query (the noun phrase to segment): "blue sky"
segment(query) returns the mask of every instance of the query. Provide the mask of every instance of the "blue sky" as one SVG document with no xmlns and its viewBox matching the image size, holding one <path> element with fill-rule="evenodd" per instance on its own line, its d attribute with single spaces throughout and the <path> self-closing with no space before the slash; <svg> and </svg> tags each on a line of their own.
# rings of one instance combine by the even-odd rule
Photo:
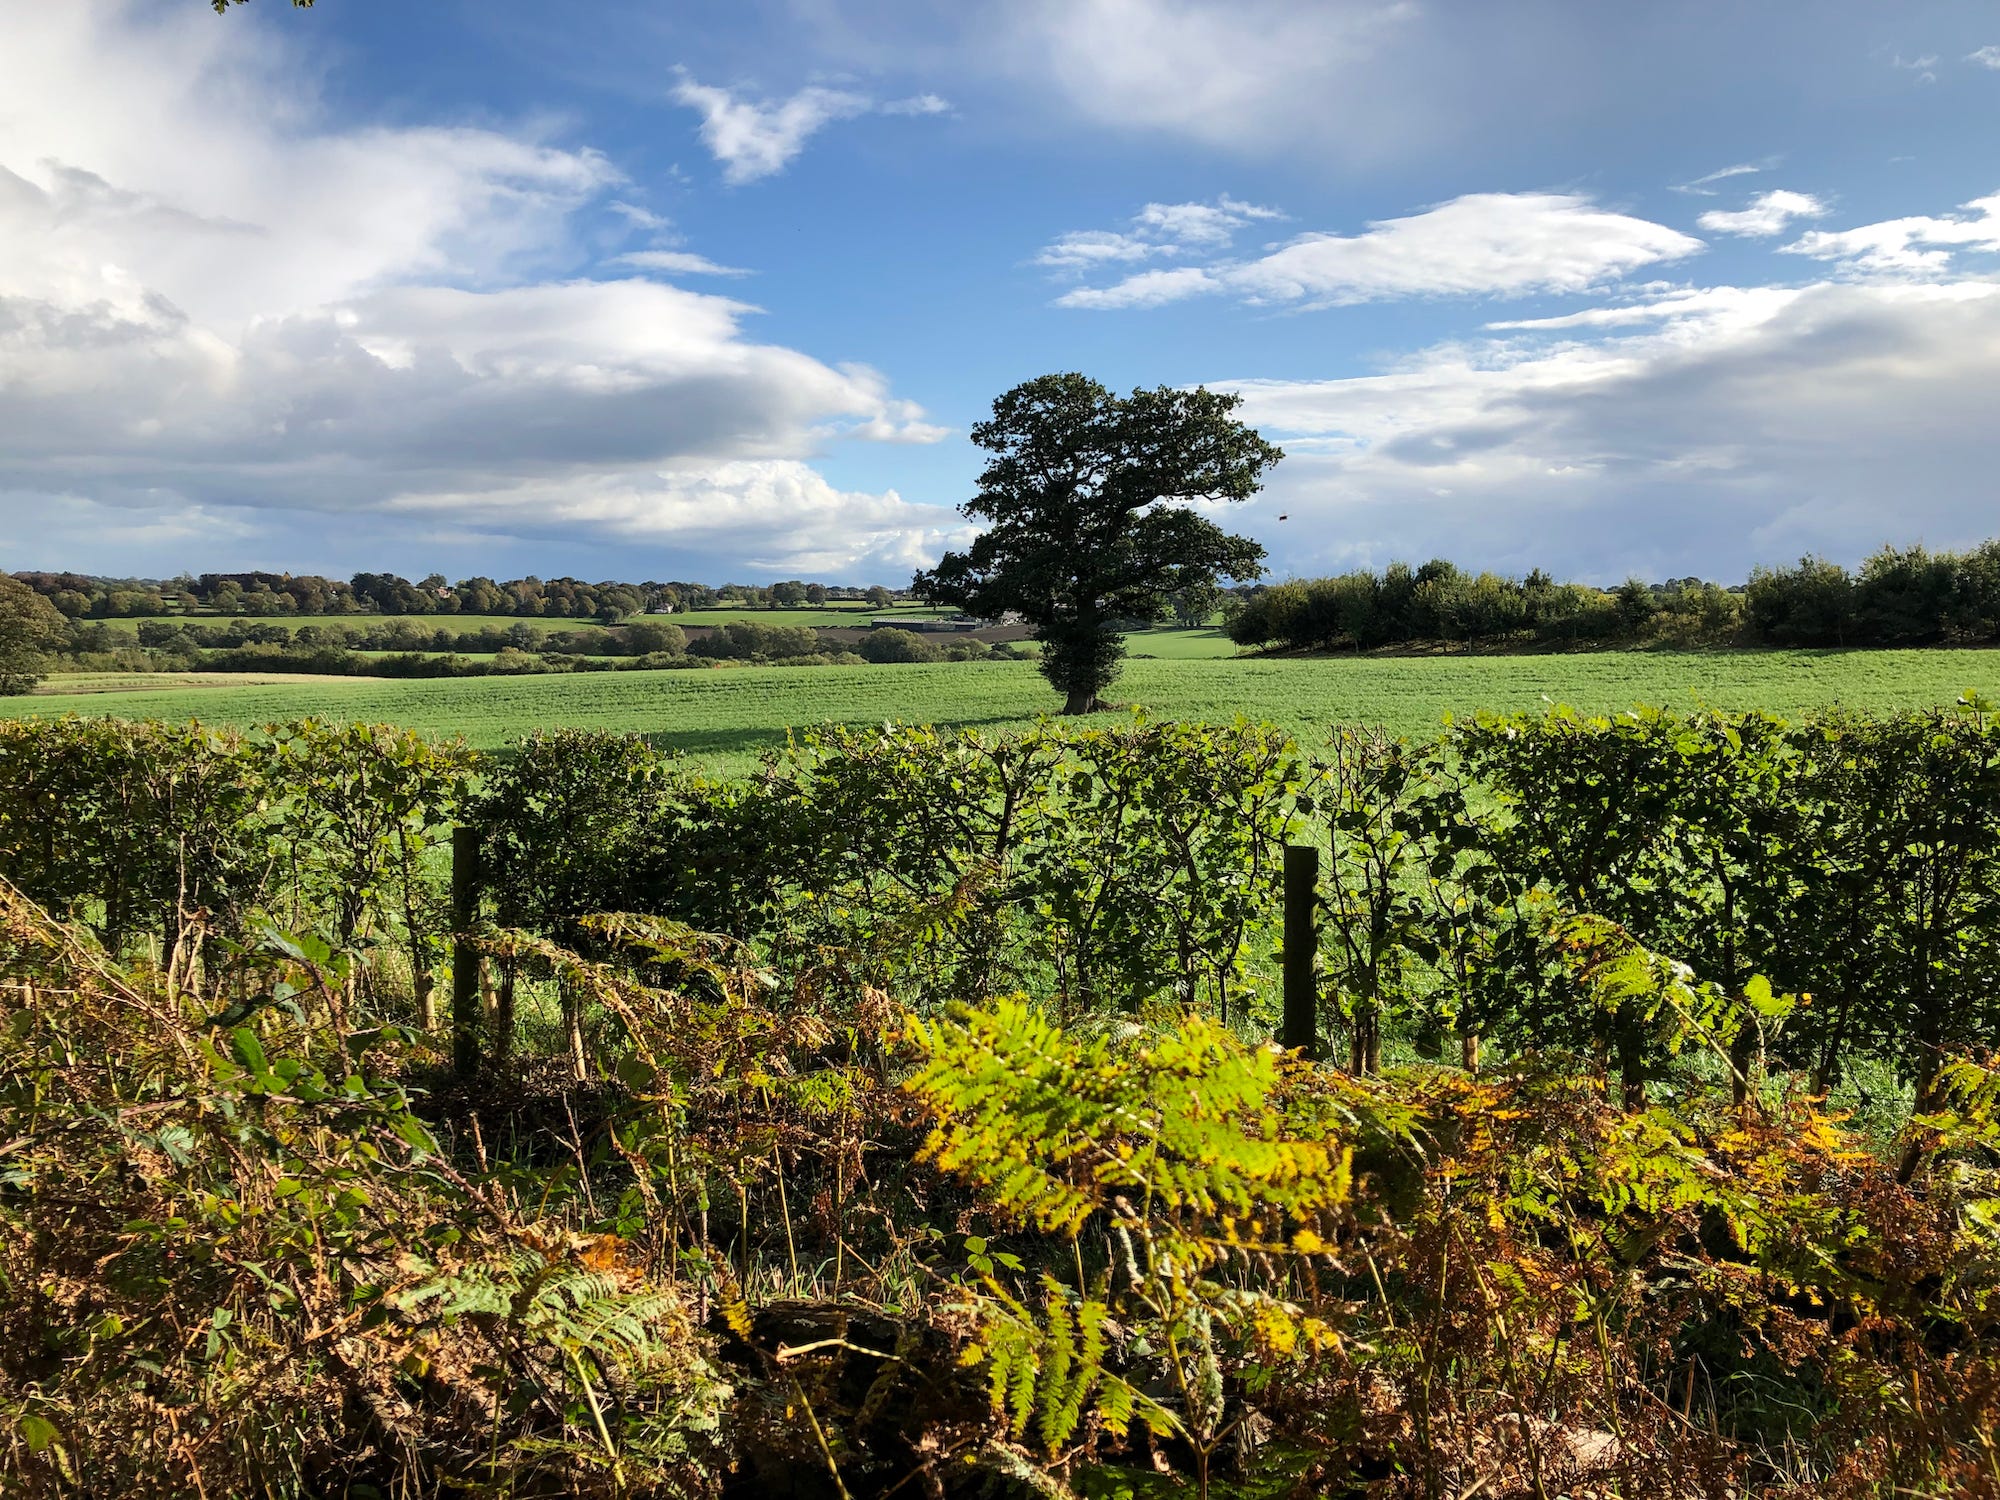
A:
<svg viewBox="0 0 2000 1500">
<path fill-rule="evenodd" d="M 222 568 L 898 582 L 968 534 L 956 511 L 980 465 L 964 434 L 1000 390 L 1041 372 L 1079 368 L 1114 386 L 1206 383 L 1242 390 L 1246 415 L 1289 452 L 1264 494 L 1225 518 L 1266 543 L 1277 577 L 1425 557 L 1594 579 L 1742 574 L 1814 550 L 1849 562 L 1886 541 L 1962 546 L 2000 531 L 2000 9 L 1989 3 L 1474 3 L 1470 0 L 782 0 L 666 5 L 631 0 L 323 0 L 309 13 L 261 0 L 217 18 L 203 0 L 0 0 L 0 564 L 156 574 Z"/>
</svg>

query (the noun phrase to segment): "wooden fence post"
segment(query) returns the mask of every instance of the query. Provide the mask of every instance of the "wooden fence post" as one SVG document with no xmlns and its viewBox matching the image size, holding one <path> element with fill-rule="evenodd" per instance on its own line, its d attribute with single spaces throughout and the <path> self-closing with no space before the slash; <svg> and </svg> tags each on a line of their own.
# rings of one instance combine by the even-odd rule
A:
<svg viewBox="0 0 2000 1500">
<path fill-rule="evenodd" d="M 452 968 L 452 1032 L 454 1073 L 461 1079 L 470 1079 L 478 1070 L 481 1056 L 482 1000 L 479 983 L 479 956 L 470 938 L 477 921 L 481 880 L 479 830 L 462 824 L 453 829 L 452 902 L 453 949 Z"/>
<path fill-rule="evenodd" d="M 1318 944 L 1315 920 L 1320 851 L 1312 845 L 1286 845 L 1283 860 L 1283 1013 L 1279 1041 L 1284 1048 L 1301 1050 L 1308 1059 L 1318 1059 L 1316 961 Z"/>
</svg>

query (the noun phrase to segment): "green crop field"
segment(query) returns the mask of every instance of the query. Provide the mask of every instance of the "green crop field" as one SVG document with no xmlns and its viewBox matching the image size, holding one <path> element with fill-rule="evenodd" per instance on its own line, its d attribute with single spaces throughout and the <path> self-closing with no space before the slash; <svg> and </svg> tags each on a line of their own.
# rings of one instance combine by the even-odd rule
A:
<svg viewBox="0 0 2000 1500">
<path fill-rule="evenodd" d="M 130 717 L 121 706 L 95 706 L 86 700 L 108 694 L 144 693 L 153 697 L 172 696 L 191 703 L 199 700 L 187 695 L 197 690 L 224 689 L 234 691 L 269 685 L 318 685 L 329 681 L 324 675 L 299 673 L 230 673 L 193 671 L 152 673 L 142 672 L 67 673 L 50 676 L 36 691 L 36 695 L 85 699 L 82 703 L 66 703 L 46 711 L 99 713 Z M 381 683 L 388 678 L 341 679 Z M 160 710 L 148 709 L 145 714 L 158 714 Z"/>
<path fill-rule="evenodd" d="M 1127 638 L 1128 655 L 1135 658 L 1148 657 L 1167 660 L 1216 659 L 1234 656 L 1238 648 L 1220 628 L 1187 629 L 1172 627 L 1157 627 L 1130 634 Z"/>
<path fill-rule="evenodd" d="M 937 618 L 952 612 L 925 606 L 902 605 L 879 609 L 868 604 L 843 602 L 817 607 L 754 609 L 739 607 L 679 611 L 669 616 L 649 617 L 657 621 L 688 626 L 718 625 L 736 621 L 746 621 L 768 625 L 809 626 L 820 628 L 865 628 L 873 618 L 892 616 L 909 619 Z"/>
<path fill-rule="evenodd" d="M 133 690 L 133 678 L 118 678 L 116 692 L 0 700 L 4 716 L 74 712 L 188 718 L 241 725 L 308 715 L 385 721 L 495 749 L 533 727 L 573 726 L 641 732 L 726 774 L 742 771 L 764 747 L 782 743 L 788 728 L 824 722 L 932 722 L 993 730 L 1024 726 L 1059 706 L 1055 695 L 1028 662 L 947 665 L 734 669 L 404 681 L 332 678 L 247 683 L 210 674 L 194 685 Z M 1967 688 L 2000 698 L 2000 653 L 1975 649 L 1853 652 L 1629 653 L 1495 657 L 1133 660 L 1111 694 L 1160 717 L 1228 721 L 1239 715 L 1275 722 L 1314 739 L 1335 722 L 1375 723 L 1410 735 L 1432 731 L 1447 713 L 1534 709 L 1547 698 L 1602 712 L 1644 703 L 1766 709 L 1782 714 L 1833 703 L 1872 711 L 1949 702 Z"/>
</svg>

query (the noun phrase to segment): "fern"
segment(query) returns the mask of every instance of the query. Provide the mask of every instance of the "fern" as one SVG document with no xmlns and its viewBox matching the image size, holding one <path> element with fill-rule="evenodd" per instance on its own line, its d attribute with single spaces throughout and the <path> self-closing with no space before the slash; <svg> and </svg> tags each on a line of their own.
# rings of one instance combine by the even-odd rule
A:
<svg viewBox="0 0 2000 1500">
<path fill-rule="evenodd" d="M 1180 1427 L 1174 1414 L 1107 1366 L 1112 1307 L 1099 1295 L 1081 1297 L 1052 1278 L 1043 1277 L 1040 1314 L 995 1284 L 982 1303 L 982 1342 L 968 1351 L 969 1362 L 983 1361 L 992 1407 L 1015 1439 L 1024 1438 L 1032 1425 L 1050 1457 L 1057 1455 L 1092 1414 L 1105 1431 L 1122 1438 L 1136 1418 L 1156 1432 L 1169 1433 Z"/>
<path fill-rule="evenodd" d="M 931 1108 L 935 1122 L 926 1150 L 939 1165 L 978 1186 L 990 1206 L 1018 1223 L 1074 1239 L 1093 1216 L 1102 1216 L 1123 1253 L 1119 1276 L 1086 1291 L 1043 1277 L 1038 1309 L 1002 1285 L 983 1256 L 967 1292 L 982 1329 L 972 1360 L 984 1360 L 992 1405 L 1017 1439 L 1033 1428 L 1052 1456 L 1093 1412 L 1104 1430 L 1122 1436 L 1136 1419 L 1157 1431 L 1177 1431 L 1204 1449 L 1225 1429 L 1224 1348 L 1281 1362 L 1333 1344 L 1332 1324 L 1282 1296 L 1283 1275 L 1225 1287 L 1209 1274 L 1224 1260 L 1252 1257 L 1268 1269 L 1324 1256 L 1329 1221 L 1346 1207 L 1352 1187 L 1351 1153 L 1324 1125 L 1326 1110 L 1291 1110 L 1309 1077 L 1274 1049 L 1248 1049 L 1224 1028 L 1195 1017 L 1135 1048 L 1115 1052 L 1106 1037 L 1069 1034 L 1017 999 L 981 1010 L 959 1008 L 937 1021 L 910 1023 L 923 1061 L 906 1086 Z M 1165 1356 L 1182 1392 L 1177 1411 L 1138 1390 L 1109 1367 L 1113 1325 Z"/>
</svg>

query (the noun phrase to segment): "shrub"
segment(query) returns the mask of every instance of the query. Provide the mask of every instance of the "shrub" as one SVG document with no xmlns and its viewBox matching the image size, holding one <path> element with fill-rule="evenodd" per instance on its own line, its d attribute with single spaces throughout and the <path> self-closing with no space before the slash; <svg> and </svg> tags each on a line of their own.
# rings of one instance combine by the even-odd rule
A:
<svg viewBox="0 0 2000 1500">
<path fill-rule="evenodd" d="M 866 661 L 875 664 L 934 663 L 944 659 L 945 653 L 938 643 L 917 632 L 893 626 L 872 628 L 856 646 L 857 653 Z"/>
<path fill-rule="evenodd" d="M 816 654 L 820 648 L 818 633 L 810 627 L 770 625 L 755 622 L 737 621 L 713 628 L 708 634 L 691 642 L 686 649 L 691 655 L 740 660 L 760 658 L 772 659 Z"/>
<path fill-rule="evenodd" d="M 627 655 L 640 656 L 660 654 L 681 655 L 687 651 L 687 635 L 679 626 L 671 623 L 642 620 L 622 626 L 616 633 L 616 639 Z"/>
</svg>

